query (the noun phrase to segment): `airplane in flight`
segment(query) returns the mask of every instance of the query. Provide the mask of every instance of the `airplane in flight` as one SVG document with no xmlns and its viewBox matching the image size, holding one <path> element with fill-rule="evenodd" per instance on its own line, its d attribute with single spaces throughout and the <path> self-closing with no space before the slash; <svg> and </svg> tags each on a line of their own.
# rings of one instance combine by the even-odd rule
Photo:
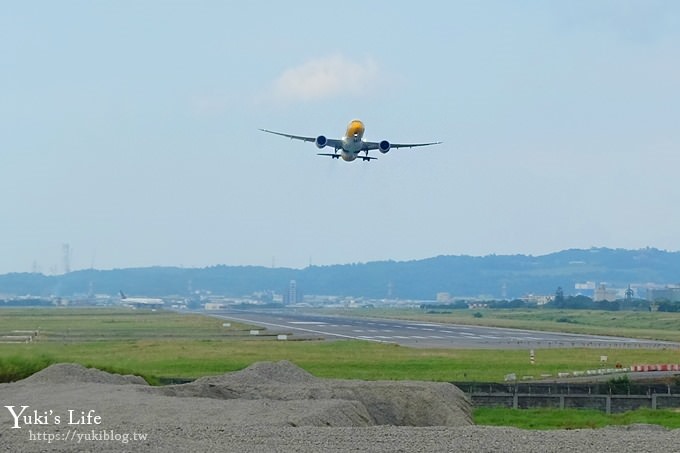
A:
<svg viewBox="0 0 680 453">
<path fill-rule="evenodd" d="M 363 140 L 363 135 L 365 131 L 365 127 L 362 121 L 354 118 L 348 125 L 344 136 L 340 139 L 333 139 L 320 135 L 316 137 L 310 137 L 287 134 L 264 129 L 260 129 L 261 131 L 293 139 L 309 142 L 314 142 L 318 149 L 322 149 L 328 147 L 335 149 L 333 153 L 316 153 L 319 155 L 328 156 L 334 159 L 342 158 L 345 161 L 353 161 L 358 158 L 364 161 L 369 161 L 377 158 L 368 155 L 369 151 L 374 150 L 378 150 L 384 154 L 393 148 L 409 148 L 427 146 L 440 144 L 443 142 L 417 143 L 411 144 L 391 143 L 387 140 L 383 140 L 379 142 L 370 142 Z M 365 155 L 361 155 L 362 151 Z"/>
</svg>

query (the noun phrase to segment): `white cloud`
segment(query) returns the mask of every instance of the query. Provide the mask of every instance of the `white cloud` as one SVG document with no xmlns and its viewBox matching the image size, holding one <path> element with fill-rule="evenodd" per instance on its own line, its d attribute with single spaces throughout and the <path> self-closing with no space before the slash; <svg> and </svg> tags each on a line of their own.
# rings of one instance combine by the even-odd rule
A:
<svg viewBox="0 0 680 453">
<path fill-rule="evenodd" d="M 378 65 L 372 60 L 367 58 L 362 61 L 352 60 L 340 55 L 312 60 L 298 66 L 287 69 L 273 82 L 273 93 L 276 98 L 286 101 L 316 101 L 344 95 L 358 96 L 366 93 L 378 77 Z"/>
</svg>

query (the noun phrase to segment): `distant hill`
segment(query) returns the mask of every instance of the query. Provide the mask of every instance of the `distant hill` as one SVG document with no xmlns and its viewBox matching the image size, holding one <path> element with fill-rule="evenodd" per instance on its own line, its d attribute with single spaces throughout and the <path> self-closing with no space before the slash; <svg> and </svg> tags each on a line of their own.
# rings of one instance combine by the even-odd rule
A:
<svg viewBox="0 0 680 453">
<path fill-rule="evenodd" d="M 304 269 L 274 268 L 251 266 L 215 266 L 203 268 L 154 267 L 107 270 L 83 270 L 55 276 L 30 273 L 15 273 L 0 275 L 0 294 L 67 297 L 90 293 L 116 294 L 121 288 L 130 295 L 159 296 L 188 296 L 191 291 L 201 290 L 234 297 L 270 290 L 282 293 L 291 280 L 296 280 L 298 288 L 306 294 L 385 298 L 390 293 L 393 298 L 432 300 L 438 292 L 447 292 L 456 297 L 484 295 L 500 299 L 504 293 L 510 299 L 528 294 L 554 294 L 557 287 L 563 287 L 565 294 L 573 294 L 576 282 L 606 282 L 608 287 L 626 287 L 630 284 L 670 284 L 680 282 L 680 252 L 669 252 L 651 248 L 636 250 L 594 248 L 589 249 L 572 249 L 541 256 L 522 255 L 456 256 L 440 256 L 427 259 L 400 262 L 388 261 L 326 266 L 311 266 Z"/>
</svg>

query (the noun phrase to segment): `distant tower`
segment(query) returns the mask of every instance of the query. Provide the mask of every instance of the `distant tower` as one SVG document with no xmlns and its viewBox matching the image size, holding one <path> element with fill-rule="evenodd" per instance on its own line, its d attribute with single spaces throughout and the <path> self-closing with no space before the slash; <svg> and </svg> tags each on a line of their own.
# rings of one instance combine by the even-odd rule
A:
<svg viewBox="0 0 680 453">
<path fill-rule="evenodd" d="M 627 289 L 625 292 L 625 297 L 626 301 L 631 301 L 633 298 L 634 292 L 631 288 L 630 284 L 629 284 Z"/>
<path fill-rule="evenodd" d="M 387 291 L 387 298 L 388 300 L 393 298 L 394 290 L 394 285 L 392 281 L 390 281 L 388 282 Z"/>
<path fill-rule="evenodd" d="M 69 273 L 71 271 L 70 264 L 70 256 L 71 252 L 70 250 L 70 246 L 68 243 L 64 243 L 63 245 L 62 243 L 62 258 L 63 270 L 65 274 Z"/>
<path fill-rule="evenodd" d="M 501 297 L 503 300 L 507 300 L 507 283 L 505 282 L 503 282 L 501 286 Z"/>
<path fill-rule="evenodd" d="M 293 304 L 297 303 L 298 299 L 297 300 L 298 296 L 297 285 L 295 280 L 291 280 L 289 283 L 288 292 L 288 304 Z"/>
<path fill-rule="evenodd" d="M 558 287 L 556 291 L 554 299 L 555 303 L 558 308 L 562 308 L 564 303 L 564 293 L 562 287 Z"/>
</svg>

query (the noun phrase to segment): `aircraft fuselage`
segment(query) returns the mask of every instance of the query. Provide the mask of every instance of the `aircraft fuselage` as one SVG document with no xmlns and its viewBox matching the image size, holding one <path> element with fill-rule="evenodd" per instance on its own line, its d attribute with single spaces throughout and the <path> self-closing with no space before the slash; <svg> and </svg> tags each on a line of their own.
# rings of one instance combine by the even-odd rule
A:
<svg viewBox="0 0 680 453">
<path fill-rule="evenodd" d="M 363 150 L 363 136 L 365 131 L 365 127 L 362 121 L 358 120 L 352 120 L 348 125 L 345 134 L 342 139 L 341 158 L 346 161 L 352 161 L 356 159 L 358 153 Z"/>
</svg>

